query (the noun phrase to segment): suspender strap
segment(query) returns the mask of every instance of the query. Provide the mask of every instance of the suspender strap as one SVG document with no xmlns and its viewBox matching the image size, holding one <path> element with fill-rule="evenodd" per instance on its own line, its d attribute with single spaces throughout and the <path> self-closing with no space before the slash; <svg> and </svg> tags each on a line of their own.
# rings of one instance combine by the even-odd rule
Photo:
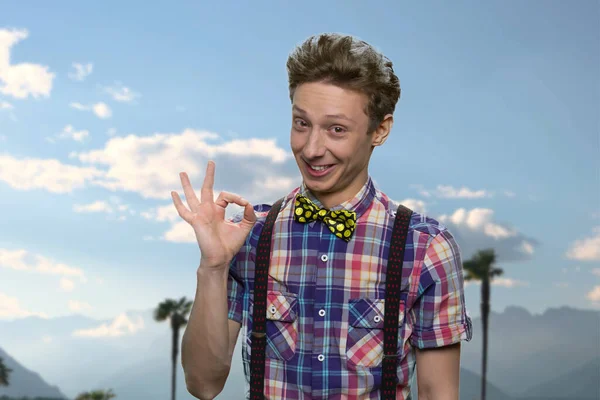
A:
<svg viewBox="0 0 600 400">
<path fill-rule="evenodd" d="M 264 400 L 264 384 L 265 362 L 266 338 L 266 307 L 268 275 L 271 251 L 271 242 L 273 226 L 283 201 L 283 197 L 273 204 L 268 214 L 258 241 L 257 252 L 255 264 L 254 291 L 254 306 L 252 318 L 253 324 L 251 344 L 251 359 L 250 400 Z"/>
<path fill-rule="evenodd" d="M 404 257 L 406 240 L 412 211 L 403 205 L 399 205 L 394 223 L 387 266 L 384 311 L 384 350 L 382 374 L 381 400 L 394 400 L 396 396 L 397 379 L 398 351 L 399 314 L 400 302 L 400 290 L 402 274 L 402 268 Z"/>
</svg>

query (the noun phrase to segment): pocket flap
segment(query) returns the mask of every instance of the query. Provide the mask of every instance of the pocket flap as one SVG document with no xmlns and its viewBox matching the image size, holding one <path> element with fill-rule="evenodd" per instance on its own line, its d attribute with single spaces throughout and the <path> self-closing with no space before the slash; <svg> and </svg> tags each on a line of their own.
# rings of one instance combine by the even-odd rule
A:
<svg viewBox="0 0 600 400">
<path fill-rule="evenodd" d="M 293 322 L 297 317 L 297 296 L 292 293 L 285 293 L 273 291 L 269 291 L 267 294 L 266 318 L 274 321 Z"/>
<path fill-rule="evenodd" d="M 384 307 L 385 303 L 384 299 L 373 299 L 364 298 L 360 299 L 349 299 L 349 324 L 354 327 L 377 329 L 383 329 L 384 325 Z"/>
</svg>

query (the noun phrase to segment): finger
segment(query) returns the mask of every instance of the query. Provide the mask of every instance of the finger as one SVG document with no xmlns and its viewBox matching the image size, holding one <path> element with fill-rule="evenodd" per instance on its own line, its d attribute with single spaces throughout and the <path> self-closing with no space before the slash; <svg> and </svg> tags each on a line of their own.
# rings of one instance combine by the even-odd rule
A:
<svg viewBox="0 0 600 400">
<path fill-rule="evenodd" d="M 239 223 L 247 225 L 251 227 L 254 225 L 257 219 L 256 215 L 254 211 L 254 207 L 249 203 L 248 202 L 245 206 L 244 213 L 244 217 L 242 221 Z"/>
<path fill-rule="evenodd" d="M 189 221 L 191 217 L 191 213 L 185 206 L 179 196 L 176 192 L 172 191 L 171 194 L 175 207 L 180 217 L 186 221 Z"/>
<path fill-rule="evenodd" d="M 199 207 L 200 203 L 192 187 L 188 176 L 185 172 L 181 172 L 180 177 L 186 200 L 190 210 L 195 211 Z"/>
<path fill-rule="evenodd" d="M 213 188 L 214 184 L 215 164 L 213 161 L 209 161 L 207 165 L 206 172 L 201 192 L 201 202 L 213 202 L 214 200 Z"/>
<path fill-rule="evenodd" d="M 221 192 L 218 197 L 214 203 L 221 207 L 226 208 L 228 204 L 233 203 L 243 207 L 249 202 L 241 196 L 233 193 L 225 192 Z"/>
</svg>

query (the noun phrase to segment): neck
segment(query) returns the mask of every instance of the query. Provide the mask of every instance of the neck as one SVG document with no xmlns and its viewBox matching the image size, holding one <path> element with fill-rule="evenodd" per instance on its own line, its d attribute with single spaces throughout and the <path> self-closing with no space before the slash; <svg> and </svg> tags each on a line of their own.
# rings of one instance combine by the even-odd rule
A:
<svg viewBox="0 0 600 400">
<path fill-rule="evenodd" d="M 338 205 L 348 201 L 354 198 L 360 191 L 366 183 L 368 179 L 368 173 L 363 174 L 365 175 L 358 178 L 351 184 L 341 192 L 334 192 L 330 193 L 316 192 L 310 191 L 317 200 L 322 204 L 324 208 L 330 209 Z"/>
</svg>

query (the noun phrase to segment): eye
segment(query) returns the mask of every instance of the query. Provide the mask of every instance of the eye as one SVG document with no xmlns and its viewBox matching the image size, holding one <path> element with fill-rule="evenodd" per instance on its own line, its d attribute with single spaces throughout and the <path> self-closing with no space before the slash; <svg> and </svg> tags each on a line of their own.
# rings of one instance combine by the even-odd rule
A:
<svg viewBox="0 0 600 400">
<path fill-rule="evenodd" d="M 333 132 L 337 134 L 342 134 L 346 132 L 346 129 L 344 127 L 340 126 L 335 126 L 331 128 L 335 131 Z"/>
<path fill-rule="evenodd" d="M 303 120 L 298 118 L 294 120 L 294 126 L 297 128 L 304 128 L 308 126 L 308 124 Z"/>
</svg>

